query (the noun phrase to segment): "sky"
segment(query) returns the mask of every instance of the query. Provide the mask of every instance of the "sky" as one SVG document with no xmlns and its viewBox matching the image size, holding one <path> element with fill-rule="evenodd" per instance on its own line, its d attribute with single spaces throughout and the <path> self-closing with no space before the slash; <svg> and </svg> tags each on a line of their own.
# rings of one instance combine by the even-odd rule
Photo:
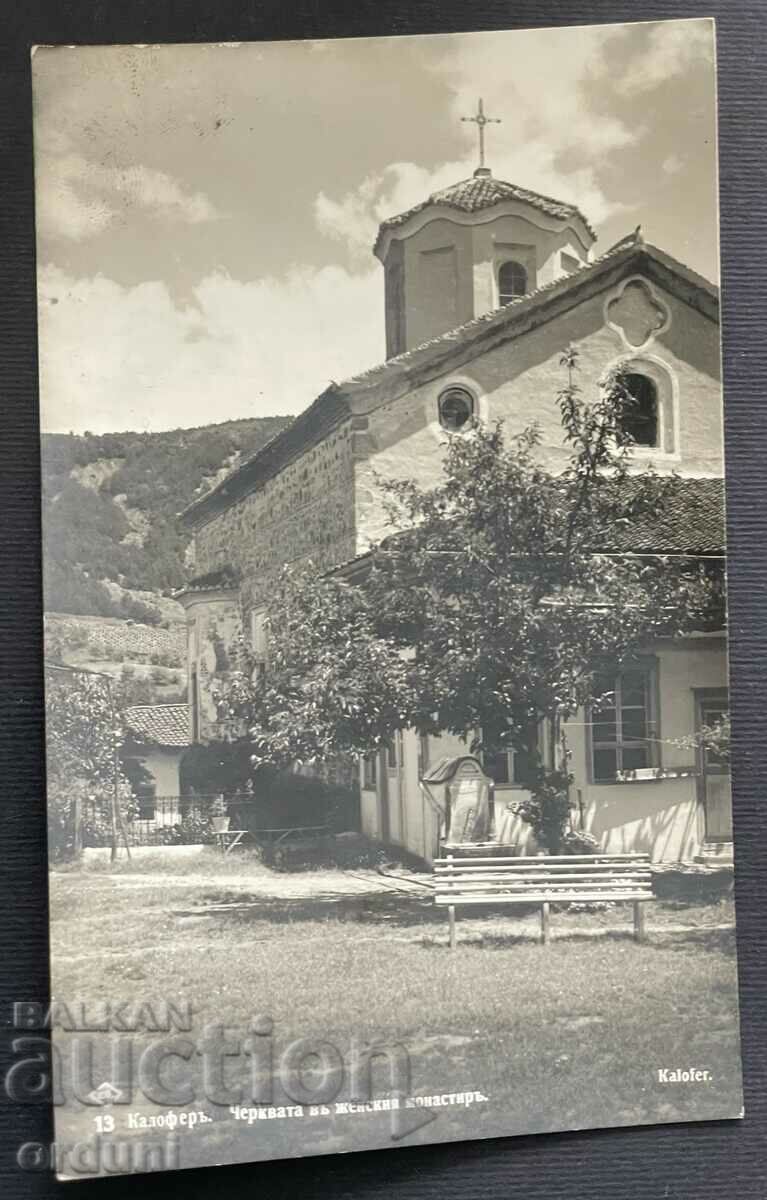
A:
<svg viewBox="0 0 767 1200">
<path fill-rule="evenodd" d="M 38 47 L 33 58 L 35 159 L 42 428 L 60 432 L 152 430 L 197 426 L 234 418 L 297 413 L 328 385 L 384 360 L 383 269 L 371 253 L 378 222 L 423 200 L 431 191 L 470 176 L 477 165 L 476 126 L 465 122 L 482 95 L 486 114 L 502 121 L 487 128 L 487 163 L 495 176 L 579 206 L 597 231 L 596 255 L 641 223 L 644 237 L 711 280 L 718 280 L 714 23 L 697 20 L 417 37 L 185 46 Z"/>
</svg>

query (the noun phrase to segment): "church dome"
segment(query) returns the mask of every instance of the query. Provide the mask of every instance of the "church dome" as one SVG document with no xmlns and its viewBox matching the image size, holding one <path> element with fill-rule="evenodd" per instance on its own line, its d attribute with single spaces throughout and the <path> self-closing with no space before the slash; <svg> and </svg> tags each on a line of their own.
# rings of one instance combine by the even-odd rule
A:
<svg viewBox="0 0 767 1200">
<path fill-rule="evenodd" d="M 577 207 L 494 177 L 489 169 L 481 165 L 471 177 L 438 190 L 408 210 L 382 221 L 373 250 L 384 268 L 387 357 L 394 356 L 571 273 L 588 263 L 596 234 Z"/>
<path fill-rule="evenodd" d="M 562 220 L 577 218 L 582 222 L 591 239 L 595 240 L 596 236 L 590 224 L 575 205 L 560 201 L 514 184 L 493 177 L 489 168 L 478 168 L 472 177 L 431 193 L 429 197 L 402 213 L 387 219 L 381 223 L 373 252 L 380 258 L 380 250 L 387 233 L 405 224 L 412 218 L 434 206 L 445 207 L 465 213 L 473 213 L 488 209 L 505 201 L 515 201 L 529 206 L 548 216 Z"/>
</svg>

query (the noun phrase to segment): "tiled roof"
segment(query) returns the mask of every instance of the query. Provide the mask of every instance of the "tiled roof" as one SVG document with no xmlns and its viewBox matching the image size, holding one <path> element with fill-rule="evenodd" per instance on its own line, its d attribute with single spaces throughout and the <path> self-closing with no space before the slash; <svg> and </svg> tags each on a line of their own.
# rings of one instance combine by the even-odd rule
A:
<svg viewBox="0 0 767 1200">
<path fill-rule="evenodd" d="M 399 226 L 430 206 L 439 205 L 470 213 L 491 207 L 506 200 L 514 200 L 526 203 L 551 216 L 562 219 L 574 216 L 579 217 L 592 237 L 597 235 L 575 205 L 565 203 L 493 177 L 489 174 L 477 175 L 434 192 L 425 200 L 405 211 L 382 222 L 374 249 L 376 254 L 386 232 Z"/>
<path fill-rule="evenodd" d="M 614 527 L 598 550 L 605 554 L 674 555 L 696 557 L 721 557 L 725 554 L 726 533 L 724 480 L 719 478 L 680 477 L 658 477 L 658 486 L 664 490 L 662 509 L 654 514 L 645 513 Z M 368 550 L 332 568 L 329 573 L 352 578 L 367 571 L 375 551 Z M 385 551 L 396 551 L 399 542 L 407 543 L 408 529 L 388 536 L 380 546 Z M 636 477 L 636 487 L 646 487 L 646 477 Z M 631 478 L 623 486 L 632 490 L 634 482 Z M 448 549 L 443 541 L 436 549 Z"/>
<path fill-rule="evenodd" d="M 544 285 L 498 309 L 492 310 L 339 383 L 332 383 L 314 402 L 269 442 L 207 493 L 196 499 L 179 515 L 192 526 L 226 507 L 276 473 L 308 447 L 317 444 L 355 411 L 368 411 L 377 398 L 388 400 L 472 357 L 502 341 L 510 340 L 579 303 L 582 292 L 614 284 L 627 270 L 643 272 L 671 292 L 681 296 L 713 320 L 718 320 L 718 290 L 713 284 L 656 247 L 646 244 L 636 232 L 618 241 L 600 257 L 561 278 Z"/>
<path fill-rule="evenodd" d="M 660 485 L 666 489 L 661 511 L 653 515 L 640 515 L 614 531 L 610 537 L 610 545 L 604 550 L 617 553 L 623 552 L 717 556 L 724 554 L 726 537 L 724 480 L 720 478 L 691 478 L 678 478 Z"/>
<path fill-rule="evenodd" d="M 166 747 L 186 747 L 191 744 L 189 718 L 189 708 L 187 704 L 158 704 L 133 706 L 126 708 L 124 715 L 125 723 L 129 731 L 139 736 L 142 740 Z"/>
<path fill-rule="evenodd" d="M 240 575 L 230 564 L 216 570 L 194 577 L 173 593 L 175 599 L 189 593 L 213 590 L 238 590 Z"/>
</svg>

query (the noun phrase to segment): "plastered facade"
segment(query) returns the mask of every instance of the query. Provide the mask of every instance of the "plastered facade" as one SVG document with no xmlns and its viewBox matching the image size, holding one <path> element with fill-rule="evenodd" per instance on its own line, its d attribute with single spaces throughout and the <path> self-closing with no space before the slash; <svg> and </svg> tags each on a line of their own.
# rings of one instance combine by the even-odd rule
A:
<svg viewBox="0 0 767 1200">
<path fill-rule="evenodd" d="M 423 215 L 415 225 L 406 225 L 390 243 L 385 254 L 387 355 L 392 356 L 418 345 L 499 306 L 498 270 L 505 261 L 515 260 L 525 267 L 530 292 L 568 273 L 567 263 L 586 263 L 592 238 L 587 237 L 580 221 L 573 223 L 545 215 L 523 203 L 507 202 L 483 214 Z"/>
<path fill-rule="evenodd" d="M 502 420 L 511 436 L 534 420 L 541 430 L 540 455 L 552 470 L 562 469 L 567 460 L 556 397 L 566 378 L 561 362 L 562 351 L 571 343 L 579 350 L 578 383 L 585 396 L 595 392 L 606 369 L 624 359 L 655 380 L 660 402 L 660 447 L 634 451 L 639 470 L 651 463 L 661 472 L 674 470 L 683 475 L 720 476 L 723 471 L 718 326 L 690 305 L 641 278 L 631 277 L 592 295 L 573 308 L 392 399 L 355 397 L 349 416 L 253 490 L 214 515 L 195 532 L 196 567 L 201 575 L 229 566 L 241 575 L 239 591 L 187 596 L 189 692 L 197 691 L 197 735 L 205 740 L 229 735 L 218 715 L 215 697 L 233 668 L 226 655 L 242 632 L 250 633 L 252 613 L 264 608 L 272 582 L 285 565 L 310 564 L 320 572 L 359 556 L 390 531 L 384 509 L 380 479 L 417 479 L 424 487 L 439 481 L 447 436 L 438 422 L 438 396 L 447 385 L 460 384 L 473 393 L 477 415 L 487 422 Z"/>
<path fill-rule="evenodd" d="M 580 351 L 577 381 L 585 397 L 596 392 L 607 367 L 628 359 L 633 370 L 652 376 L 659 392 L 662 446 L 657 450 L 638 448 L 633 452 L 638 469 L 651 463 L 660 471 L 696 476 L 723 475 L 722 409 L 718 326 L 690 306 L 655 285 L 644 284 L 632 292 L 621 285 L 591 297 L 575 309 L 503 344 L 419 387 L 368 412 L 366 455 L 355 462 L 356 550 L 360 554 L 387 532 L 377 477 L 418 479 L 424 485 L 439 482 L 446 436 L 438 421 L 438 396 L 450 384 L 464 385 L 475 397 L 477 414 L 489 424 L 502 419 L 508 434 L 513 436 L 535 420 L 541 432 L 540 455 L 553 470 L 563 469 L 568 455 L 562 441 L 557 394 L 567 380 L 560 357 L 570 343 Z M 649 295 L 664 317 L 660 328 L 637 344 L 643 313 L 648 325 L 659 319 L 642 303 L 641 294 Z"/>
<path fill-rule="evenodd" d="M 656 760 L 663 777 L 612 783 L 594 783 L 591 777 L 588 713 L 581 711 L 565 728 L 571 757 L 572 795 L 583 828 L 597 838 L 603 850 L 611 853 L 646 852 L 653 862 L 690 861 L 706 850 L 705 814 L 696 751 L 684 743 L 696 728 L 696 695 L 703 691 L 724 691 L 727 687 L 726 643 L 723 636 L 668 643 L 654 647 L 660 743 Z M 413 731 L 405 731 L 401 738 L 402 752 L 395 768 L 380 757 L 377 790 L 363 789 L 361 799 L 362 830 L 374 839 L 385 837 L 430 863 L 438 852 L 440 819 L 418 778 L 418 739 Z M 511 785 L 495 785 L 495 840 L 530 855 L 539 851 L 531 830 L 509 807 L 524 798 L 524 789 Z M 433 764 L 443 757 L 470 753 L 468 742 L 447 734 L 428 738 L 428 762 Z M 383 771 L 386 775 L 385 787 L 380 786 Z"/>
</svg>

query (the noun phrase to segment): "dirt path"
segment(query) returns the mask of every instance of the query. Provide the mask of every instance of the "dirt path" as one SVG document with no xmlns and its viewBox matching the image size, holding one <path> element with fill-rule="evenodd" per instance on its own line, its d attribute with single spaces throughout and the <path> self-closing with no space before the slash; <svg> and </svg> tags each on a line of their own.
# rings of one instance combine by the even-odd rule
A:
<svg viewBox="0 0 767 1200">
<path fill-rule="evenodd" d="M 429 894 L 431 877 L 427 874 L 394 877 L 381 875 L 377 871 L 366 868 L 344 869 L 325 869 L 316 871 L 288 872 L 277 872 L 261 865 L 247 864 L 240 872 L 211 870 L 191 873 L 158 875 L 124 871 L 102 877 L 117 889 L 156 889 L 159 883 L 164 888 L 214 888 L 243 894 L 253 898 L 288 899 L 318 899 L 329 896 L 347 896 L 390 893 Z"/>
</svg>

